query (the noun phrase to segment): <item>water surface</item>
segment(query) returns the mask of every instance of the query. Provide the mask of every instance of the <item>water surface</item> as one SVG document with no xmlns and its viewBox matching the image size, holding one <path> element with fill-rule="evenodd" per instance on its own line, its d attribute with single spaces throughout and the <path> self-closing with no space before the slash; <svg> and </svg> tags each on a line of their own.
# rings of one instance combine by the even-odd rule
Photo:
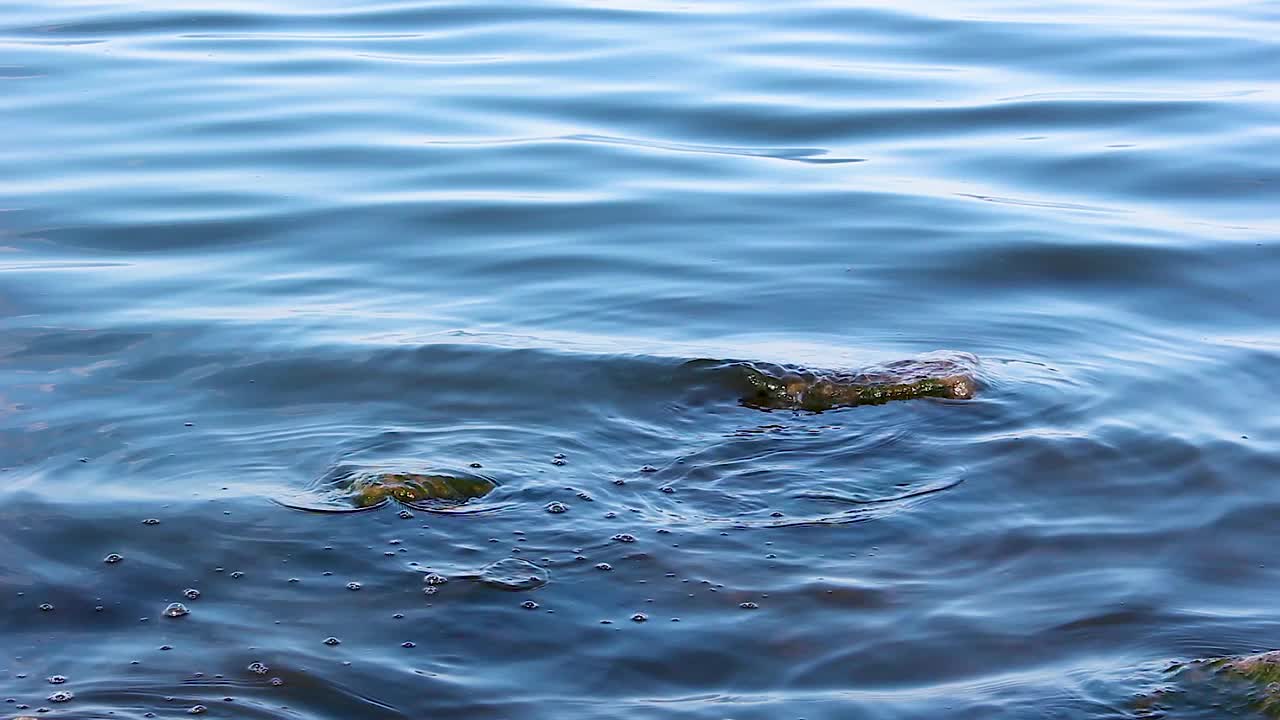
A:
<svg viewBox="0 0 1280 720">
<path fill-rule="evenodd" d="M 608 2 L 42 2 L 0 0 L 0 694 L 3 716 L 177 718 L 197 705 L 222 718 L 1123 718 L 1176 660 L 1279 648 L 1280 420 L 1274 411 L 1280 316 L 1280 11 L 1273 2 L 1064 3 Z M 751 409 L 698 358 L 852 369 L 938 350 L 978 355 L 983 389 L 970 401 L 924 400 L 812 413 Z M 344 468 L 481 473 L 499 486 L 484 498 L 443 514 L 391 504 L 362 513 L 308 514 L 279 503 L 331 500 L 326 483 Z M 538 565 L 546 583 L 485 583 L 482 568 L 513 557 Z M 162 617 L 168 603 L 184 602 L 189 616 Z M 1180 717 L 1222 717 L 1192 703 Z"/>
</svg>

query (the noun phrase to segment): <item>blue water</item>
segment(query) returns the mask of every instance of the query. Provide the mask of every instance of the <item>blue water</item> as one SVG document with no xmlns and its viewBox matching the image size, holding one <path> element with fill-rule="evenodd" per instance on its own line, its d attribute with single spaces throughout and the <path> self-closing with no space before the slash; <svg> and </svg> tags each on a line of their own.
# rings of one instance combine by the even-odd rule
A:
<svg viewBox="0 0 1280 720">
<path fill-rule="evenodd" d="M 1176 661 L 1280 648 L 1280 414 L 1280 5 L 1274 2 L 708 2 L 176 1 L 0 0 L 0 700 L 0 717 L 178 718 L 197 706 L 220 718 L 1117 718 L 1147 716 L 1139 698 L 1177 685 L 1163 670 Z M 814 413 L 748 408 L 699 358 L 851 369 L 937 351 L 978 356 L 982 389 L 973 400 L 916 400 Z M 362 513 L 319 514 L 284 506 L 330 503 L 327 481 L 344 468 L 485 473 L 499 488 L 447 514 L 390 505 Z M 507 591 L 478 579 L 481 568 L 508 557 L 537 564 L 548 583 Z M 1181 694 L 1171 717 L 1250 717 L 1247 706 L 1198 700 Z M 184 618 L 161 616 L 171 601 L 191 608 Z"/>
</svg>

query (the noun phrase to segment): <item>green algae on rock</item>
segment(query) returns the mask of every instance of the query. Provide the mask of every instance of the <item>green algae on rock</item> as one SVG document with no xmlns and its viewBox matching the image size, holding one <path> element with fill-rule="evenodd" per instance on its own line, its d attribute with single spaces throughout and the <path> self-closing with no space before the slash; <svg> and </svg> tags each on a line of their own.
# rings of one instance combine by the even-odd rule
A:
<svg viewBox="0 0 1280 720">
<path fill-rule="evenodd" d="M 350 465 L 339 465 L 330 469 L 312 490 L 289 497 L 272 498 L 277 503 L 291 508 L 315 512 L 332 513 L 355 512 L 375 509 L 393 502 L 424 511 L 464 512 L 463 506 L 492 492 L 499 485 L 494 479 L 471 472 L 435 471 L 412 472 L 379 470 Z"/>
<path fill-rule="evenodd" d="M 407 505 L 459 505 L 476 498 L 485 496 L 497 486 L 496 482 L 484 476 L 468 474 L 464 475 L 424 474 L 401 472 L 362 473 L 353 477 L 347 491 L 351 504 L 358 508 L 368 508 L 380 506 L 392 500 Z"/>
<path fill-rule="evenodd" d="M 1280 651 L 1274 650 L 1260 653 L 1174 663 L 1165 671 L 1169 678 L 1169 685 L 1140 696 L 1135 700 L 1135 709 L 1144 717 L 1162 717 L 1171 710 L 1211 709 L 1224 712 L 1252 712 L 1264 717 L 1280 718 Z"/>
<path fill-rule="evenodd" d="M 836 408 L 929 397 L 948 399 L 970 399 L 976 394 L 978 362 L 975 356 L 963 353 L 949 353 L 893 362 L 857 371 L 825 371 L 759 363 L 738 362 L 729 364 L 740 374 L 737 379 L 743 390 L 742 404 L 758 409 L 788 409 L 820 411 Z"/>
<path fill-rule="evenodd" d="M 1239 677 L 1263 685 L 1280 682 L 1280 651 L 1273 650 L 1252 655 L 1220 659 L 1207 662 L 1206 665 L 1227 674 Z"/>
</svg>

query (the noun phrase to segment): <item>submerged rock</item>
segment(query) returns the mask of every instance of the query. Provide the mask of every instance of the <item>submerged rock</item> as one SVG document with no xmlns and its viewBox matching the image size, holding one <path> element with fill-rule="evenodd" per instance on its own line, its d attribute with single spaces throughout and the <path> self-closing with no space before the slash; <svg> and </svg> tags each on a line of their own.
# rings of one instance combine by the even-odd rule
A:
<svg viewBox="0 0 1280 720">
<path fill-rule="evenodd" d="M 496 482 L 484 476 L 471 474 L 458 475 L 401 473 L 379 473 L 359 474 L 353 477 L 348 489 L 350 501 L 356 508 L 367 508 L 382 505 L 393 500 L 407 505 L 424 504 L 457 505 L 486 495 L 497 486 Z"/>
<path fill-rule="evenodd" d="M 1280 681 L 1280 651 L 1274 650 L 1257 654 L 1209 661 L 1206 665 L 1227 674 L 1233 675 L 1259 684 L 1266 685 Z"/>
<path fill-rule="evenodd" d="M 962 352 L 893 362 L 856 371 L 838 370 L 818 370 L 761 363 L 739 362 L 727 364 L 738 374 L 736 380 L 742 391 L 741 402 L 747 406 L 762 409 L 793 409 L 819 411 L 835 408 L 920 398 L 971 399 L 977 391 L 978 359 Z"/>
<path fill-rule="evenodd" d="M 453 512 L 470 501 L 486 496 L 498 487 L 498 483 L 489 477 L 469 472 L 405 472 L 376 470 L 354 465 L 337 465 L 330 469 L 311 491 L 290 497 L 275 497 L 273 501 L 286 507 L 313 512 L 333 513 L 356 512 L 378 508 L 393 502 L 424 511 Z M 413 514 L 401 508 L 401 517 L 412 518 Z"/>
<path fill-rule="evenodd" d="M 1280 649 L 1256 654 L 1207 659 L 1175 663 L 1166 670 L 1169 681 L 1168 685 L 1138 697 L 1134 705 L 1141 715 L 1147 717 L 1160 717 L 1170 711 L 1200 709 L 1240 712 L 1250 711 L 1266 717 L 1280 718 Z"/>
</svg>

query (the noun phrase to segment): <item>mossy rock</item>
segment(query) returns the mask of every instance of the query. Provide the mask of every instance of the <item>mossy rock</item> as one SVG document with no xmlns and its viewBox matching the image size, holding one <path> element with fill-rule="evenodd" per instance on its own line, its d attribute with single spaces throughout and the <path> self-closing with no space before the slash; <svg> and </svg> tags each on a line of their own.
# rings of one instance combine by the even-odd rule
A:
<svg viewBox="0 0 1280 720">
<path fill-rule="evenodd" d="M 358 508 L 369 508 L 379 506 L 391 501 L 413 506 L 418 505 L 448 506 L 459 505 L 484 496 L 498 486 L 492 479 L 479 475 L 467 475 L 423 474 L 402 472 L 362 473 L 354 477 L 347 489 L 347 495 L 352 505 Z"/>
<path fill-rule="evenodd" d="M 791 409 L 812 411 L 930 397 L 957 400 L 973 398 L 977 390 L 977 360 L 973 355 L 956 354 L 893 362 L 859 371 L 842 371 L 814 370 L 756 363 L 734 363 L 745 391 L 741 400 L 744 405 L 760 409 Z"/>
<path fill-rule="evenodd" d="M 1142 717 L 1162 717 L 1172 711 L 1195 711 L 1211 710 L 1236 716 L 1240 713 L 1250 713 L 1260 717 L 1280 718 L 1280 650 L 1260 653 L 1175 663 L 1166 670 L 1169 680 L 1168 686 L 1140 696 L 1135 700 L 1134 707 Z"/>
</svg>

